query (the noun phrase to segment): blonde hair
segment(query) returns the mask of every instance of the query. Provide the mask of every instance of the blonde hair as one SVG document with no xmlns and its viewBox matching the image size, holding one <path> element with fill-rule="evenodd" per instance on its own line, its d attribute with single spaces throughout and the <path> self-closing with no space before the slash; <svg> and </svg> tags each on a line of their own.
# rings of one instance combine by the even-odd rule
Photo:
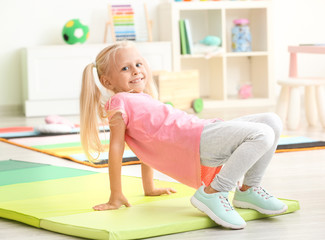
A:
<svg viewBox="0 0 325 240">
<path fill-rule="evenodd" d="M 82 147 L 86 155 L 90 161 L 96 161 L 98 157 L 94 158 L 90 153 L 96 153 L 98 154 L 105 151 L 104 146 L 101 142 L 99 136 L 99 120 L 105 125 L 109 124 L 108 120 L 108 116 L 114 114 L 106 110 L 105 106 L 108 99 L 103 92 L 103 89 L 107 91 L 109 97 L 115 94 L 115 93 L 106 88 L 103 81 L 104 76 L 108 76 L 110 73 L 110 66 L 112 66 L 111 62 L 115 63 L 115 56 L 117 51 L 122 48 L 135 47 L 135 46 L 132 42 L 122 41 L 109 46 L 105 48 L 97 55 L 95 63 L 91 63 L 86 66 L 83 72 L 82 83 L 80 98 L 80 134 Z M 152 74 L 145 59 L 144 60 L 144 65 L 147 71 L 147 78 L 148 80 L 144 92 L 150 95 L 157 100 L 157 93 L 152 76 Z M 94 67 L 96 68 L 99 81 L 102 86 L 97 86 L 93 72 Z"/>
</svg>

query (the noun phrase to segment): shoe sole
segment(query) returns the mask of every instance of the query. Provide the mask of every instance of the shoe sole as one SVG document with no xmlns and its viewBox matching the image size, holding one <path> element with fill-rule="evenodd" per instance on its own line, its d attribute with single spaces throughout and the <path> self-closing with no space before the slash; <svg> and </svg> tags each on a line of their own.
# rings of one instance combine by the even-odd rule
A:
<svg viewBox="0 0 325 240">
<path fill-rule="evenodd" d="M 250 203 L 246 202 L 239 201 L 237 200 L 233 200 L 233 202 L 232 202 L 234 207 L 248 209 L 253 209 L 263 214 L 270 215 L 280 214 L 286 212 L 288 208 L 288 207 L 286 204 L 282 209 L 278 210 L 270 210 L 264 209 Z"/>
<path fill-rule="evenodd" d="M 205 204 L 198 200 L 197 200 L 193 195 L 190 200 L 191 204 L 200 211 L 204 213 L 210 217 L 215 223 L 224 227 L 234 229 L 243 229 L 246 225 L 247 224 L 241 225 L 234 225 L 227 222 L 223 220 L 214 214 Z"/>
</svg>

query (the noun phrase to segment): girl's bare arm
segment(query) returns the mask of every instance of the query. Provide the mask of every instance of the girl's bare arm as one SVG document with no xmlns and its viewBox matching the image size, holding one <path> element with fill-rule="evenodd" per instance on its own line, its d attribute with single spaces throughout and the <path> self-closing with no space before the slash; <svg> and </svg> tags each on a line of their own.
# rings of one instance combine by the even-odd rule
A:
<svg viewBox="0 0 325 240">
<path fill-rule="evenodd" d="M 93 207 L 96 210 L 108 210 L 117 209 L 124 205 L 127 207 L 131 206 L 126 198 L 123 194 L 122 190 L 121 175 L 121 170 L 123 154 L 125 146 L 125 131 L 126 127 L 122 117 L 121 113 L 116 113 L 111 120 L 112 124 L 110 126 L 110 138 L 109 161 L 109 170 L 110 188 L 111 192 L 109 200 L 107 203 L 97 205 Z"/>
<path fill-rule="evenodd" d="M 153 169 L 149 166 L 143 163 L 141 165 L 142 176 L 142 180 L 144 192 L 145 196 L 159 196 L 165 194 L 169 194 L 176 193 L 176 190 L 175 190 L 171 188 L 155 188 L 153 178 Z"/>
</svg>

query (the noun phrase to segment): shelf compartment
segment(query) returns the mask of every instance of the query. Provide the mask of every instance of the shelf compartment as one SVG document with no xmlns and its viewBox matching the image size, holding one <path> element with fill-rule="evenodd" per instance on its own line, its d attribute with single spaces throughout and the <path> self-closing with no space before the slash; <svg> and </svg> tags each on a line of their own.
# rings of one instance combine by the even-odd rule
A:
<svg viewBox="0 0 325 240">
<path fill-rule="evenodd" d="M 221 38 L 222 40 L 222 11 L 219 9 L 216 9 L 212 10 L 204 10 L 200 11 L 194 10 L 181 11 L 180 14 L 180 19 L 188 19 L 190 24 L 192 35 L 192 37 L 193 43 L 197 43 L 209 35 L 213 36 L 217 36 Z"/>
<path fill-rule="evenodd" d="M 249 23 L 252 40 L 251 44 L 252 46 L 252 51 L 267 51 L 268 47 L 267 16 L 267 10 L 264 8 L 255 8 L 251 9 L 226 9 L 226 42 L 225 44 L 227 52 L 232 52 L 232 29 L 234 26 L 233 20 L 237 19 L 244 18 L 248 19 L 250 23 Z"/>
<path fill-rule="evenodd" d="M 195 2 L 171 2 L 161 4 L 160 11 L 160 17 L 161 21 L 159 34 L 161 40 L 167 40 L 172 41 L 173 47 L 173 70 L 178 71 L 188 69 L 198 69 L 200 76 L 200 96 L 205 100 L 206 104 L 215 107 L 239 107 L 273 105 L 275 101 L 274 94 L 274 86 L 275 88 L 273 65 L 273 52 L 270 43 L 271 36 L 272 6 L 271 1 L 224 1 L 212 2 L 197 1 Z M 185 18 L 189 19 L 191 25 L 192 31 L 193 42 L 198 42 L 208 35 L 214 35 L 220 37 L 222 41 L 221 49 L 220 53 L 207 58 L 205 54 L 180 55 L 180 42 L 178 21 Z M 231 45 L 231 30 L 234 25 L 233 20 L 238 18 L 247 18 L 250 22 L 250 29 L 252 37 L 252 52 L 232 52 Z M 248 99 L 242 99 L 238 98 L 238 88 L 241 84 L 246 82 L 252 84 L 253 88 L 253 97 Z"/>
<path fill-rule="evenodd" d="M 227 76 L 226 88 L 227 92 L 227 99 L 239 99 L 238 92 L 240 87 L 245 84 L 250 84 L 252 87 L 252 99 L 261 98 L 270 98 L 270 88 L 268 76 L 269 76 L 268 72 L 269 66 L 268 60 L 268 56 L 260 56 L 251 56 L 233 57 L 227 58 L 227 68 L 226 72 Z"/>
<path fill-rule="evenodd" d="M 184 70 L 199 69 L 200 87 L 200 96 L 202 97 L 211 98 L 217 100 L 225 100 L 226 97 L 225 92 L 225 85 L 223 80 L 225 72 L 223 67 L 225 59 L 220 57 L 218 58 L 212 58 L 208 60 L 201 58 L 186 58 L 182 59 L 181 64 L 181 68 Z"/>
</svg>

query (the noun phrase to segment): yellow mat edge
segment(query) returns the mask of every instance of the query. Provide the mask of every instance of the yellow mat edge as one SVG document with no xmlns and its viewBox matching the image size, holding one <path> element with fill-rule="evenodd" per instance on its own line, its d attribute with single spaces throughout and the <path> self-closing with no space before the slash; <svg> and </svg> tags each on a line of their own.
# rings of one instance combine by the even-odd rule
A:
<svg viewBox="0 0 325 240">
<path fill-rule="evenodd" d="M 3 218 L 16 221 L 19 222 L 32 226 L 39 228 L 41 228 L 40 225 L 40 223 L 41 219 L 25 214 L 14 211 L 1 208 L 0 209 L 0 217 Z"/>
<path fill-rule="evenodd" d="M 131 233 L 124 231 L 109 231 L 105 229 L 96 229 L 80 226 L 72 225 L 55 221 L 56 217 L 47 218 L 41 219 L 40 224 L 41 228 L 55 232 L 62 233 L 67 235 L 80 237 L 84 237 L 92 239 L 130 239 L 130 235 L 134 239 L 141 239 L 151 237 L 155 237 L 165 235 L 210 228 L 216 226 L 216 224 L 206 216 L 205 218 L 198 218 L 193 221 L 192 219 L 193 224 L 183 224 L 185 223 L 177 224 L 173 223 L 173 226 L 169 225 L 156 227 L 152 227 L 149 234 L 145 229 L 133 229 Z M 300 209 L 299 201 L 297 200 L 286 199 L 278 198 L 284 201 L 288 205 L 288 209 L 285 213 L 274 215 L 268 215 L 262 214 L 254 210 L 248 209 L 236 209 L 243 218 L 247 221 L 256 220 L 264 218 L 281 216 L 282 215 L 292 213 Z M 188 200 L 188 197 L 182 197 L 187 200 Z M 74 215 L 80 215 L 79 213 Z"/>
</svg>

